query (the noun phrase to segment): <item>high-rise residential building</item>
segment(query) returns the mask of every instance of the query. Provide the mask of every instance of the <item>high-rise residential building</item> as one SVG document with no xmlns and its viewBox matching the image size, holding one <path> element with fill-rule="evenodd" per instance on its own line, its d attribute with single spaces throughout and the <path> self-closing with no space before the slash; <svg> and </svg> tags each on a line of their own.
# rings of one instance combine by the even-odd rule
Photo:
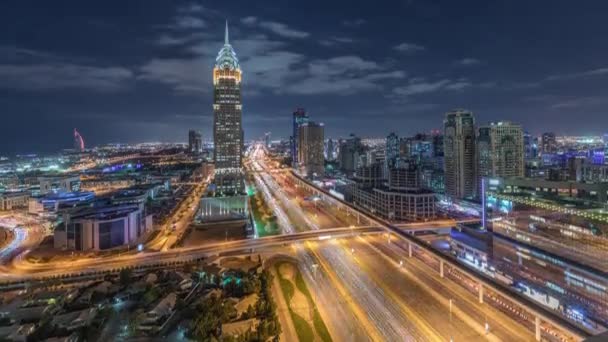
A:
<svg viewBox="0 0 608 342">
<path fill-rule="evenodd" d="M 524 155 L 523 130 L 520 125 L 504 121 L 503 122 L 491 123 L 490 130 L 492 154 L 492 172 L 494 177 L 523 177 L 525 172 Z"/>
<path fill-rule="evenodd" d="M 547 132 L 542 134 L 541 142 L 542 146 L 541 150 L 543 154 L 551 154 L 556 153 L 558 149 L 557 146 L 556 136 L 555 133 L 551 132 Z"/>
<path fill-rule="evenodd" d="M 297 108 L 292 114 L 292 127 L 291 148 L 292 166 L 298 168 L 299 146 L 298 147 L 299 140 L 299 129 L 300 125 L 308 122 L 309 118 L 304 108 Z"/>
<path fill-rule="evenodd" d="M 324 174 L 324 124 L 310 121 L 300 125 L 298 132 L 298 161 L 300 172 L 308 177 L 322 177 Z"/>
<path fill-rule="evenodd" d="M 188 151 L 191 153 L 197 153 L 197 154 L 202 152 L 202 136 L 200 132 L 195 130 L 190 130 L 188 136 Z"/>
<path fill-rule="evenodd" d="M 394 167 L 397 162 L 397 160 L 400 156 L 400 140 L 396 133 L 392 132 L 386 138 L 386 146 L 385 151 L 387 168 L 389 169 Z"/>
<path fill-rule="evenodd" d="M 475 163 L 476 159 L 475 148 L 475 120 L 472 112 L 459 109 L 446 113 L 444 121 L 444 158 L 445 180 L 445 191 L 447 195 L 453 198 L 469 198 L 476 196 L 476 188 Z"/>
<path fill-rule="evenodd" d="M 242 193 L 244 189 L 242 171 L 242 157 L 243 141 L 242 118 L 241 85 L 242 73 L 237 56 L 229 42 L 228 27 L 226 22 L 224 46 L 219 51 L 213 71 L 214 97 L 213 107 L 214 111 L 214 149 L 216 194 L 221 196 Z"/>
<path fill-rule="evenodd" d="M 477 175 L 477 183 L 479 196 L 481 193 L 481 182 L 484 177 L 523 177 L 525 173 L 524 152 L 524 134 L 521 126 L 513 123 L 504 121 L 504 122 L 491 123 L 489 126 L 479 127 L 479 133 L 477 137 L 477 167 L 476 171 Z"/>
<path fill-rule="evenodd" d="M 362 144 L 361 139 L 353 134 L 352 134 L 346 139 L 341 142 L 339 148 L 339 153 L 338 158 L 340 169 L 344 172 L 349 176 L 352 176 L 358 165 L 359 160 L 361 155 L 364 154 L 364 147 Z"/>
<path fill-rule="evenodd" d="M 482 183 L 483 178 L 493 177 L 492 164 L 493 164 L 492 157 L 493 153 L 492 150 L 491 131 L 490 127 L 485 127 L 480 127 L 478 131 L 478 135 L 476 139 L 476 149 L 477 167 L 476 171 L 477 179 L 477 188 L 478 196 L 481 196 L 482 186 L 481 181 Z"/>
</svg>

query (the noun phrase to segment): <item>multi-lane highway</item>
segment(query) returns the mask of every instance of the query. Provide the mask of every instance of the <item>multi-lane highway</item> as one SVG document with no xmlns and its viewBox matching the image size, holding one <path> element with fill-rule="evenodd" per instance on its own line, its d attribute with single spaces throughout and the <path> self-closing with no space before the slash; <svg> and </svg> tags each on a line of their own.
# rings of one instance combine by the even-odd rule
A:
<svg viewBox="0 0 608 342">
<path fill-rule="evenodd" d="M 312 274 L 309 279 L 317 290 L 336 294 L 340 301 L 320 295 L 321 306 L 347 308 L 350 313 L 331 313 L 325 318 L 331 331 L 339 336 L 354 334 L 374 340 L 457 340 L 465 341 L 484 340 L 509 340 L 510 335 L 520 340 L 533 340 L 534 336 L 530 331 L 522 328 L 517 321 L 504 314 L 490 308 L 482 310 L 476 302 L 476 297 L 457 286 L 441 279 L 420 261 L 409 260 L 404 268 L 403 260 L 395 261 L 399 254 L 396 243 L 389 244 L 385 237 L 376 236 L 327 242 L 308 242 L 301 246 L 298 255 L 302 266 Z M 322 229 L 333 224 L 356 226 L 356 218 L 321 201 L 302 200 L 312 195 L 305 189 L 296 187 L 295 182 L 289 181 L 289 173 L 270 172 L 265 173 L 271 177 L 265 181 L 273 190 L 277 189 L 291 198 L 289 202 L 279 201 L 289 206 L 295 217 L 307 217 L 298 221 L 301 226 L 310 229 Z M 357 328 L 339 323 L 334 323 L 336 316 L 342 317 L 348 315 L 354 316 Z M 258 161 L 259 165 L 266 169 L 263 161 Z M 452 311 L 450 315 L 450 298 L 452 302 Z M 493 316 L 486 320 L 487 313 Z M 481 318 L 479 314 L 488 310 Z"/>
</svg>

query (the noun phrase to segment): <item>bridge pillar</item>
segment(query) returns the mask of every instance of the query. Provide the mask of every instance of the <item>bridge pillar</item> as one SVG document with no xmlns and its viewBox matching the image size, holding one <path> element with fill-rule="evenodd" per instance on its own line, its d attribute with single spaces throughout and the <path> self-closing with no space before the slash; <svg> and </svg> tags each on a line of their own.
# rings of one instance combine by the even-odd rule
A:
<svg viewBox="0 0 608 342">
<path fill-rule="evenodd" d="M 411 259 L 412 255 L 412 244 L 410 243 L 408 243 L 408 257 L 410 257 Z"/>
<path fill-rule="evenodd" d="M 444 261 L 442 260 L 440 260 L 440 277 L 443 278 L 444 278 Z"/>
<path fill-rule="evenodd" d="M 541 320 L 537 315 L 535 318 L 535 340 L 537 341 L 541 341 L 541 328 L 540 330 L 541 324 Z"/>
<path fill-rule="evenodd" d="M 357 224 L 360 224 L 360 214 L 361 213 L 357 212 Z"/>
<path fill-rule="evenodd" d="M 484 303 L 483 294 L 484 296 L 483 284 L 480 283 L 479 285 L 478 296 L 479 303 L 482 304 Z"/>
</svg>

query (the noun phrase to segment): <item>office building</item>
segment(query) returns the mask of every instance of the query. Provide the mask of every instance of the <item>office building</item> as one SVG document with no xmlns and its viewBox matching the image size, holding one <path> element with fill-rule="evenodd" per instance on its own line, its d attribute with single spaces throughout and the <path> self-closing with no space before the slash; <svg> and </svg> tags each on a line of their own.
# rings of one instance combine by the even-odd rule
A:
<svg viewBox="0 0 608 342">
<path fill-rule="evenodd" d="M 353 134 L 351 134 L 348 138 L 340 142 L 339 150 L 338 155 L 338 160 L 340 168 L 347 176 L 352 176 L 356 169 L 358 165 L 361 155 L 365 153 L 365 149 L 362 144 L 361 139 Z"/>
<path fill-rule="evenodd" d="M 237 56 L 229 42 L 228 25 L 226 24 L 224 45 L 218 54 L 213 71 L 214 99 L 213 107 L 214 111 L 214 150 L 215 172 L 214 183 L 216 187 L 215 191 L 216 195 L 223 196 L 240 194 L 244 192 L 242 168 L 242 159 L 243 139 L 241 89 L 242 73 Z"/>
<path fill-rule="evenodd" d="M 54 248 L 83 251 L 99 251 L 137 243 L 141 236 L 152 229 L 152 215 L 145 216 L 143 210 L 137 206 L 126 205 L 126 206 L 97 207 L 84 209 L 75 213 L 65 215 L 63 223 L 54 231 Z"/>
<path fill-rule="evenodd" d="M 443 157 L 444 155 L 444 136 L 437 131 L 434 131 L 432 135 L 433 156 L 436 157 Z"/>
<path fill-rule="evenodd" d="M 201 131 L 190 130 L 188 136 L 188 151 L 191 153 L 198 154 L 202 152 L 202 136 L 200 132 Z"/>
<path fill-rule="evenodd" d="M 446 195 L 455 199 L 466 198 L 470 198 L 476 196 L 476 181 L 475 168 L 476 164 L 475 141 L 475 124 L 474 117 L 472 112 L 458 109 L 447 113 L 444 120 L 444 151 L 445 191 Z"/>
<path fill-rule="evenodd" d="M 524 140 L 524 157 L 526 160 L 538 158 L 538 139 L 537 137 L 532 135 L 528 132 L 524 132 L 523 138 Z"/>
<path fill-rule="evenodd" d="M 310 121 L 300 125 L 298 132 L 298 162 L 300 172 L 310 178 L 322 177 L 324 174 L 324 127 L 322 123 L 317 123 Z"/>
<path fill-rule="evenodd" d="M 264 138 L 264 143 L 267 148 L 269 148 L 271 145 L 271 132 L 266 132 Z"/>
<path fill-rule="evenodd" d="M 397 159 L 401 156 L 400 151 L 400 140 L 396 133 L 392 132 L 386 138 L 386 144 L 385 148 L 386 160 L 387 168 L 389 169 L 395 166 Z"/>
<path fill-rule="evenodd" d="M 558 149 L 556 137 L 555 133 L 551 132 L 546 132 L 548 133 L 543 133 L 541 139 L 542 149 L 541 147 L 542 154 L 552 154 L 557 153 Z"/>
<path fill-rule="evenodd" d="M 303 124 L 308 122 L 309 118 L 304 108 L 297 108 L 292 114 L 292 133 L 291 140 L 291 149 L 292 165 L 294 168 L 298 168 L 299 158 L 299 127 Z"/>
</svg>

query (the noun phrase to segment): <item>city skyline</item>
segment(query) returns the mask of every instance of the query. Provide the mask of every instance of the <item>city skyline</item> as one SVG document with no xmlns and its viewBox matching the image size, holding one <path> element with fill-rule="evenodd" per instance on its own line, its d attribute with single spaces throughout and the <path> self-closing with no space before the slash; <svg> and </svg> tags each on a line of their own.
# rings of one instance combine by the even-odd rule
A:
<svg viewBox="0 0 608 342">
<path fill-rule="evenodd" d="M 300 5 L 296 12 L 319 19 L 314 21 L 295 21 L 283 16 L 279 5 L 253 10 L 222 4 L 182 1 L 150 7 L 138 2 L 126 4 L 111 1 L 92 10 L 67 0 L 64 6 L 5 5 L 2 31 L 8 33 L 0 42 L 4 54 L 0 62 L 1 89 L 4 111 L 12 114 L 5 120 L 0 153 L 11 154 L 41 150 L 54 151 L 72 146 L 69 134 L 76 126 L 90 146 L 111 142 L 182 141 L 190 128 L 201 130 L 204 140 L 209 140 L 213 118 L 210 71 L 216 51 L 221 47 L 224 19 L 231 23 L 235 45 L 250 76 L 244 80 L 244 124 L 247 140 L 272 130 L 276 137 L 289 137 L 292 110 L 301 106 L 327 125 L 327 137 L 348 136 L 349 132 L 380 137 L 393 130 L 403 135 L 440 128 L 444 113 L 458 107 L 472 110 L 480 124 L 507 119 L 536 134 L 551 130 L 561 134 L 602 134 L 604 121 L 602 84 L 606 82 L 605 51 L 595 49 L 607 29 L 601 20 L 602 5 L 584 4 L 571 9 L 565 2 L 551 2 L 551 8 L 542 4 L 487 7 L 475 2 L 460 7 L 442 2 L 431 4 L 413 1 L 396 4 L 393 15 L 376 8 L 351 8 L 335 3 L 322 13 L 316 13 L 314 3 Z M 484 24 L 484 33 L 476 32 L 475 25 L 459 19 L 467 15 Z M 21 130 L 33 121 L 31 138 L 24 140 Z M 384 19 L 397 29 L 385 31 Z M 24 18 L 23 22 L 12 22 L 7 16 Z M 41 33 L 34 21 L 49 28 Z M 526 14 L 518 18 L 518 28 L 512 22 L 521 13 Z M 541 15 L 551 18 L 545 21 L 536 20 Z M 561 39 L 582 36 L 586 39 Z M 350 120 L 341 119 L 347 112 Z"/>
</svg>

